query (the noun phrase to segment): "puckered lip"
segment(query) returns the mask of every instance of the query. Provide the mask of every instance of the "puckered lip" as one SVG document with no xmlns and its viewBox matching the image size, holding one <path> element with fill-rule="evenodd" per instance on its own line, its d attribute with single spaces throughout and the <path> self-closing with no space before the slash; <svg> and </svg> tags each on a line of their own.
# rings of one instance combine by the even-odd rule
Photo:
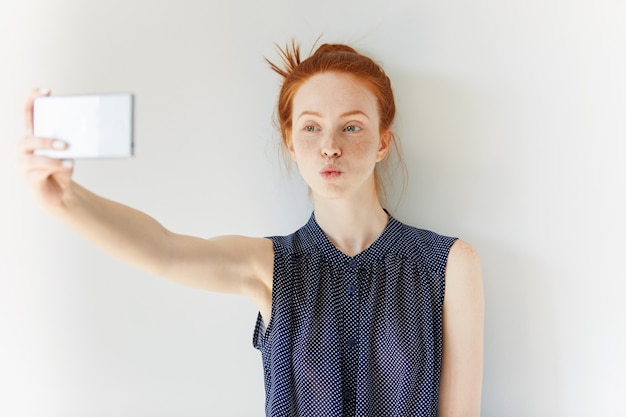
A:
<svg viewBox="0 0 626 417">
<path fill-rule="evenodd" d="M 342 173 L 342 170 L 337 166 L 333 164 L 328 164 L 323 167 L 320 172 L 322 174 L 334 174 L 334 173 L 338 174 Z"/>
</svg>

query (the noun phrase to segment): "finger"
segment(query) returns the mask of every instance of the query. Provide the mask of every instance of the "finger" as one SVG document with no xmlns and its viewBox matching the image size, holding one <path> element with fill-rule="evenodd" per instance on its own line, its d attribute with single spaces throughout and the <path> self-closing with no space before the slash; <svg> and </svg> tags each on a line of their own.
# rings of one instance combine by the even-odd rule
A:
<svg viewBox="0 0 626 417">
<path fill-rule="evenodd" d="M 39 173 L 46 177 L 57 172 L 72 172 L 74 165 L 74 161 L 70 159 L 57 159 L 36 155 L 23 155 L 18 161 L 18 167 L 21 172 L 26 175 L 30 175 Z"/>
<path fill-rule="evenodd" d="M 58 139 L 37 137 L 33 136 L 26 136 L 21 139 L 18 143 L 18 153 L 26 154 L 30 154 L 34 153 L 34 151 L 39 149 L 44 150 L 64 150 L 70 147 L 68 143 Z"/>
<path fill-rule="evenodd" d="M 29 171 L 25 176 L 25 179 L 30 188 L 34 190 L 38 193 L 51 186 L 55 187 L 54 182 L 56 185 L 67 184 L 71 181 L 72 174 L 71 170 L 64 171 L 56 170 L 42 170 Z M 54 181 L 49 181 L 52 176 L 54 176 Z"/>
<path fill-rule="evenodd" d="M 33 135 L 33 112 L 34 100 L 38 97 L 45 96 L 49 96 L 51 92 L 48 88 L 34 88 L 28 95 L 24 107 L 24 111 L 25 131 L 27 135 Z"/>
</svg>

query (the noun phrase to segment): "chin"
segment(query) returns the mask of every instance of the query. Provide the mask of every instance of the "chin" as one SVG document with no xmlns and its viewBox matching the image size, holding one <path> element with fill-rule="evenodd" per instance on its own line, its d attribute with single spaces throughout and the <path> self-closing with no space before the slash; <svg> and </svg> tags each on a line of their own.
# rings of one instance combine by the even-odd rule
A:
<svg viewBox="0 0 626 417">
<path fill-rule="evenodd" d="M 310 188 L 310 193 L 313 197 L 314 200 L 318 199 L 331 200 L 338 200 L 346 197 L 344 191 L 337 189 L 329 189 L 319 190 L 315 191 Z"/>
</svg>

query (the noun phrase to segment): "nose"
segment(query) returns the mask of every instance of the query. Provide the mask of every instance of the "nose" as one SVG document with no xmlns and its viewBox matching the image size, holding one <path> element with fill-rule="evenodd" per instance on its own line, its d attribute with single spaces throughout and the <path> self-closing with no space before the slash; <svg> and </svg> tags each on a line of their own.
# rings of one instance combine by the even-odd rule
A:
<svg viewBox="0 0 626 417">
<path fill-rule="evenodd" d="M 338 158 L 341 154 L 341 149 L 337 140 L 336 139 L 334 134 L 329 132 L 324 138 L 321 149 L 322 156 L 326 158 Z"/>
</svg>

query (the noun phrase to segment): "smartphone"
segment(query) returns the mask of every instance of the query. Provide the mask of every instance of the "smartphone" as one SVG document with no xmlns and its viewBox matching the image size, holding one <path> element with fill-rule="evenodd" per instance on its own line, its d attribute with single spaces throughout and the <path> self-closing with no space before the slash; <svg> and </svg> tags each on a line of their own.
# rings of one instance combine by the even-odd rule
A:
<svg viewBox="0 0 626 417">
<path fill-rule="evenodd" d="M 94 94 L 38 97 L 34 100 L 33 115 L 34 136 L 59 139 L 68 143 L 68 148 L 63 150 L 36 150 L 36 154 L 60 159 L 75 158 L 127 158 L 134 155 L 134 96 L 130 93 L 110 93 L 106 94 Z"/>
</svg>

